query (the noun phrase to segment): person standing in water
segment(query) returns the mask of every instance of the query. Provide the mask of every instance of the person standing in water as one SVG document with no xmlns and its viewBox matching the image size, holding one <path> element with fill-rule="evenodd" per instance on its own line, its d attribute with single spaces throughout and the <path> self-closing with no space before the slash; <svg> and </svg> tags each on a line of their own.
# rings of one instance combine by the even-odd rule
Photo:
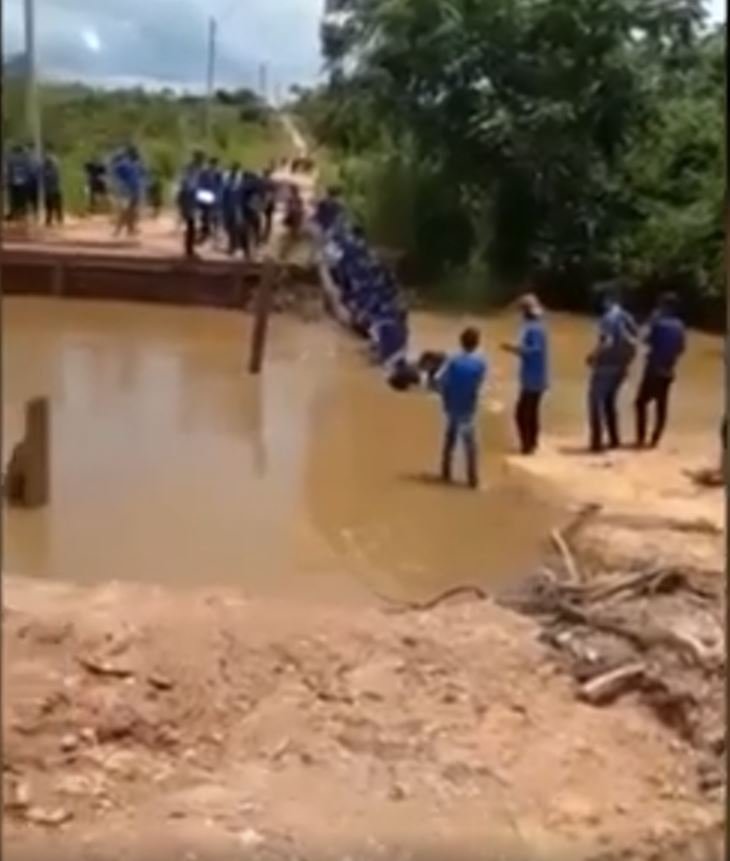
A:
<svg viewBox="0 0 730 861">
<path fill-rule="evenodd" d="M 588 357 L 587 362 L 590 369 L 588 400 L 590 435 L 589 447 L 593 453 L 603 452 L 605 441 L 605 430 L 609 448 L 616 449 L 621 447 L 617 402 L 620 391 L 636 354 L 638 345 L 638 328 L 631 314 L 622 307 L 617 289 L 612 287 L 604 290 L 601 301 L 603 312 L 599 326 L 599 338 L 597 346 Z"/>
<path fill-rule="evenodd" d="M 460 337 L 461 351 L 447 361 L 437 381 L 437 386 L 441 396 L 446 419 L 446 427 L 441 466 L 441 478 L 449 484 L 452 480 L 452 466 L 454 451 L 458 442 L 462 443 L 466 455 L 467 478 L 470 487 L 475 489 L 479 486 L 477 436 L 475 427 L 480 391 L 487 377 L 487 362 L 477 351 L 480 344 L 480 334 L 475 328 L 467 328 Z"/>
<path fill-rule="evenodd" d="M 686 332 L 684 324 L 677 315 L 678 298 L 673 294 L 665 294 L 661 298 L 657 309 L 650 322 L 646 340 L 648 350 L 644 372 L 638 391 L 635 404 L 636 418 L 637 447 L 642 448 L 647 444 L 647 411 L 652 402 L 656 408 L 654 428 L 650 440 L 651 448 L 657 447 L 663 435 L 667 422 L 670 390 L 675 377 L 675 370 L 679 360 L 686 348 Z"/>
<path fill-rule="evenodd" d="M 503 344 L 502 349 L 519 357 L 519 394 L 515 411 L 515 418 L 522 455 L 531 455 L 538 449 L 540 430 L 540 408 L 543 397 L 548 387 L 548 336 L 544 325 L 542 308 L 536 296 L 528 294 L 520 298 L 519 305 L 523 318 L 523 323 L 519 345 Z"/>
</svg>

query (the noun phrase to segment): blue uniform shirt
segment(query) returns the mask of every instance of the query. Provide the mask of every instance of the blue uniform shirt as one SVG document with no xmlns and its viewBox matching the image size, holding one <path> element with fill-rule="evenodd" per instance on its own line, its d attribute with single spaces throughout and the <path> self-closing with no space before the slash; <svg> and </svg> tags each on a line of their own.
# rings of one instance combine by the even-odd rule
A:
<svg viewBox="0 0 730 861">
<path fill-rule="evenodd" d="M 635 340 L 638 335 L 638 328 L 632 315 L 615 302 L 603 315 L 599 324 L 599 348 L 596 355 L 594 368 L 599 370 L 606 369 L 626 370 L 633 360 L 636 352 Z"/>
<path fill-rule="evenodd" d="M 686 348 L 686 328 L 680 319 L 672 315 L 659 315 L 652 321 L 647 338 L 649 350 L 647 358 L 647 371 L 654 374 L 671 377 L 678 361 Z"/>
<path fill-rule="evenodd" d="M 481 355 L 474 353 L 460 353 L 450 359 L 447 363 L 438 383 L 445 412 L 449 418 L 464 421 L 469 421 L 474 417 L 478 404 L 479 392 L 487 376 L 487 362 Z"/>
<path fill-rule="evenodd" d="M 529 320 L 523 325 L 520 341 L 520 386 L 523 391 L 530 392 L 545 392 L 549 385 L 548 350 L 548 339 L 544 324 L 539 320 Z"/>
</svg>

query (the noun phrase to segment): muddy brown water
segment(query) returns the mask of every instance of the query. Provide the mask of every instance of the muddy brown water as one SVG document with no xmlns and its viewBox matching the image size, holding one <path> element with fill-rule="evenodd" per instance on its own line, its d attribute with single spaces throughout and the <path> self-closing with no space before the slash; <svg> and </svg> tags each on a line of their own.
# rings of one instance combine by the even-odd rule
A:
<svg viewBox="0 0 730 861">
<path fill-rule="evenodd" d="M 278 317 L 273 321 L 266 370 L 258 380 L 245 374 L 251 320 L 229 312 L 12 297 L 3 302 L 4 463 L 19 436 L 25 399 L 46 394 L 52 401 L 52 505 L 39 513 L 4 509 L 4 571 L 88 582 L 136 580 L 185 585 L 232 585 L 284 594 L 354 595 L 364 586 L 396 598 L 427 598 L 457 583 L 488 583 L 523 572 L 537 562 L 545 536 L 562 515 L 551 489 L 526 478 L 505 459 L 512 446 L 510 416 L 515 377 L 512 358 L 496 354 L 495 345 L 514 336 L 515 319 L 508 315 L 480 321 L 493 362 L 493 381 L 481 422 L 484 489 L 478 493 L 440 487 L 425 477 L 437 464 L 442 429 L 438 403 L 431 394 L 394 394 L 364 358 L 361 347 L 332 324 Z M 591 322 L 558 315 L 552 319 L 554 387 L 545 418 L 550 431 L 576 432 L 583 421 L 585 389 L 584 357 L 594 336 Z M 718 420 L 722 390 L 722 341 L 696 334 L 675 396 L 677 428 L 701 432 Z M 450 348 L 465 320 L 421 314 L 415 318 L 416 347 Z"/>
</svg>

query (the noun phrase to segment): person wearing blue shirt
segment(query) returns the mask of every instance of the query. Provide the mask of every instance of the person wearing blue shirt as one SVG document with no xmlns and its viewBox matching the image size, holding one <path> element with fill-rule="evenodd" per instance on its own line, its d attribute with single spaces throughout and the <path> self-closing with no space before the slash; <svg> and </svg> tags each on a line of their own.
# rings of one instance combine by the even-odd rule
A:
<svg viewBox="0 0 730 861">
<path fill-rule="evenodd" d="M 638 328 L 631 314 L 622 307 L 617 289 L 611 288 L 604 291 L 602 298 L 602 315 L 600 320 L 598 345 L 586 359 L 590 369 L 588 396 L 590 439 L 589 445 L 592 452 L 599 453 L 604 450 L 604 430 L 607 435 L 609 447 L 615 449 L 621 446 L 617 403 L 620 390 L 628 375 L 629 370 L 637 352 L 638 340 Z"/>
<path fill-rule="evenodd" d="M 532 293 L 521 298 L 519 305 L 524 320 L 518 345 L 503 344 L 503 350 L 519 356 L 519 393 L 515 413 L 515 417 L 522 454 L 532 455 L 538 449 L 540 430 L 540 408 L 542 399 L 548 387 L 548 336 L 544 325 L 542 308 L 537 298 Z"/>
<path fill-rule="evenodd" d="M 9 202 L 8 220 L 21 220 L 26 217 L 30 203 L 30 193 L 32 166 L 30 155 L 22 145 L 17 144 L 13 146 L 5 161 L 5 181 L 8 192 Z"/>
<path fill-rule="evenodd" d="M 193 259 L 195 255 L 195 247 L 197 243 L 197 223 L 198 205 L 197 196 L 199 188 L 200 176 L 204 162 L 204 153 L 198 150 L 193 153 L 192 158 L 183 171 L 179 184 L 177 196 L 177 204 L 184 226 L 184 254 L 189 259 Z"/>
<path fill-rule="evenodd" d="M 344 209 L 341 200 L 341 194 L 339 189 L 335 187 L 329 187 L 326 194 L 316 205 L 314 219 L 322 231 L 326 234 L 339 226 L 344 215 Z"/>
<path fill-rule="evenodd" d="M 224 229 L 228 238 L 228 254 L 233 256 L 242 245 L 242 218 L 239 203 L 239 192 L 241 180 L 240 163 L 234 162 L 224 178 L 221 199 L 221 204 Z"/>
<path fill-rule="evenodd" d="M 637 447 L 644 448 L 647 440 L 647 412 L 650 405 L 655 404 L 655 420 L 650 442 L 650 447 L 655 448 L 661 440 L 667 423 L 670 390 L 675 377 L 676 366 L 686 347 L 686 332 L 684 324 L 677 315 L 677 297 L 673 294 L 666 294 L 661 298 L 657 309 L 650 322 L 646 339 L 646 344 L 648 348 L 643 376 L 638 391 L 635 405 L 636 413 Z"/>
<path fill-rule="evenodd" d="M 460 439 L 465 451 L 469 487 L 477 488 L 479 483 L 478 466 L 478 449 L 475 423 L 480 391 L 487 377 L 487 364 L 484 358 L 477 353 L 480 343 L 480 334 L 475 328 L 467 328 L 460 337 L 462 351 L 447 361 L 437 381 L 446 418 L 446 430 L 442 454 L 441 475 L 445 482 L 451 483 L 453 454 Z"/>
<path fill-rule="evenodd" d="M 210 158 L 207 165 L 200 169 L 198 183 L 198 204 L 200 212 L 201 223 L 200 242 L 216 237 L 220 219 L 219 215 L 221 203 L 222 187 L 222 177 L 217 158 Z"/>
<path fill-rule="evenodd" d="M 137 231 L 140 206 L 144 196 L 145 182 L 145 169 L 136 147 L 130 145 L 112 159 L 111 172 L 114 180 L 119 201 L 119 212 L 114 235 L 119 235 L 124 230 L 130 236 L 135 235 Z"/>
</svg>

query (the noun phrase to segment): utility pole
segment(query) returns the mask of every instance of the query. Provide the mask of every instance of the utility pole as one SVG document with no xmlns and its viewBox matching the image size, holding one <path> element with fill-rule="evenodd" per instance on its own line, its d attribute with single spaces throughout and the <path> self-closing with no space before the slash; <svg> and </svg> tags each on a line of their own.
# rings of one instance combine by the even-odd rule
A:
<svg viewBox="0 0 730 861">
<path fill-rule="evenodd" d="M 35 11 L 35 0 L 24 0 L 25 26 L 26 118 L 27 132 L 33 143 L 34 154 L 38 171 L 38 193 L 39 211 L 44 205 L 42 130 L 37 81 Z"/>
<path fill-rule="evenodd" d="M 212 129 L 212 118 L 213 96 L 215 77 L 216 50 L 217 23 L 215 18 L 211 16 L 209 22 L 206 94 L 205 117 L 205 134 L 206 148 L 210 149 Z"/>
<path fill-rule="evenodd" d="M 268 67 L 266 63 L 261 63 L 259 67 L 259 93 L 262 100 L 266 103 L 268 102 L 268 95 L 267 91 L 268 87 Z"/>
</svg>

